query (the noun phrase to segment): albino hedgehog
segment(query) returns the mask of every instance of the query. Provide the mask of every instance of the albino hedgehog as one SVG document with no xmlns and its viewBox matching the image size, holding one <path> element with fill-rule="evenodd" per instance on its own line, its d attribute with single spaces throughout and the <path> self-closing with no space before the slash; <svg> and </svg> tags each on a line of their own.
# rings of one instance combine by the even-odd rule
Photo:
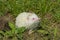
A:
<svg viewBox="0 0 60 40">
<path fill-rule="evenodd" d="M 17 28 L 24 27 L 27 29 L 29 29 L 29 33 L 31 33 L 32 30 L 37 27 L 39 22 L 40 18 L 38 18 L 38 16 L 34 13 L 26 12 L 22 12 L 24 13 L 20 13 L 16 18 L 16 24 Z"/>
</svg>

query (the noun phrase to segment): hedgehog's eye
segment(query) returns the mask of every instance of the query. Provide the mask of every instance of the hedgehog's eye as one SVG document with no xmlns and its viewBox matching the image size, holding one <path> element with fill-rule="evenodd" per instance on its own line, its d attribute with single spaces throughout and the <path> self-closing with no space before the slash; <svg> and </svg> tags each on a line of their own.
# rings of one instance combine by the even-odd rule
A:
<svg viewBox="0 0 60 40">
<path fill-rule="evenodd" d="M 32 20 L 35 20 L 35 18 L 32 18 Z"/>
</svg>

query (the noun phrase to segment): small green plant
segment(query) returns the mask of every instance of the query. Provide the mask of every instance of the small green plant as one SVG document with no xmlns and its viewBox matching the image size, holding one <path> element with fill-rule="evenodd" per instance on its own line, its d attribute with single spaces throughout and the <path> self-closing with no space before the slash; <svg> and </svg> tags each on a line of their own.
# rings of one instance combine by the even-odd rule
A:
<svg viewBox="0 0 60 40">
<path fill-rule="evenodd" d="M 16 27 L 13 23 L 9 22 L 9 27 L 10 25 L 11 30 L 5 32 L 1 31 L 0 30 L 0 34 L 3 34 L 1 35 L 0 36 L 0 38 L 4 40 L 10 40 L 8 39 L 15 40 L 19 40 L 17 39 L 22 40 L 23 34 L 23 33 L 25 30 L 25 28 L 21 27 L 23 28 L 16 28 Z M 2 37 L 2 35 L 3 35 L 3 36 Z"/>
</svg>

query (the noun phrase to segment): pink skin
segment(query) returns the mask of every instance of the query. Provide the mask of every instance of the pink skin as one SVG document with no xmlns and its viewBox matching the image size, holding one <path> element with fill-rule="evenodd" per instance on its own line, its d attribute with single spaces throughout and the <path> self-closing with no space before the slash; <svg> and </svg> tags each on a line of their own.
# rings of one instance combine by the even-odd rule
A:
<svg viewBox="0 0 60 40">
<path fill-rule="evenodd" d="M 35 21 L 40 20 L 40 18 L 33 18 L 31 19 Z"/>
<path fill-rule="evenodd" d="M 30 19 L 28 18 L 26 19 L 30 22 L 40 21 L 39 20 L 41 19 L 39 18 L 34 18 L 34 17 Z"/>
</svg>

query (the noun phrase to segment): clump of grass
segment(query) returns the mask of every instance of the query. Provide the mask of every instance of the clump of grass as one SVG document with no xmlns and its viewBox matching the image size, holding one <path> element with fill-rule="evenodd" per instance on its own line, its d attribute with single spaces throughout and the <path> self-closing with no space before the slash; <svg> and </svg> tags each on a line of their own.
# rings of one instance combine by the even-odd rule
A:
<svg viewBox="0 0 60 40">
<path fill-rule="evenodd" d="M 13 40 L 19 40 L 17 39 L 22 40 L 23 34 L 23 33 L 25 30 L 25 28 L 21 27 L 23 28 L 16 28 L 14 24 L 10 22 L 9 21 L 9 25 L 11 29 L 10 31 L 4 31 L 6 32 L 0 31 L 1 37 L 0 35 L 1 40 L 10 40 L 8 39 Z"/>
</svg>

